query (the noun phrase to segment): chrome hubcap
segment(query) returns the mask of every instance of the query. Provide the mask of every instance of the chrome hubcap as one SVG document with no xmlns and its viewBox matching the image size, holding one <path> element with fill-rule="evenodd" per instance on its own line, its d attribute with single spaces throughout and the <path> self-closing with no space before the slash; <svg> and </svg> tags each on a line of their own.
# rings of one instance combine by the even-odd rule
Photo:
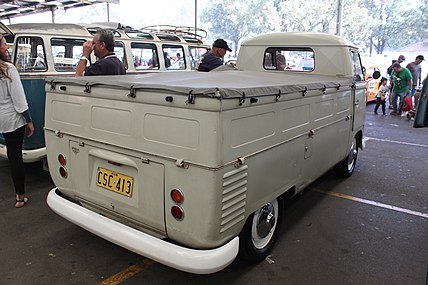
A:
<svg viewBox="0 0 428 285">
<path fill-rule="evenodd" d="M 259 237 L 261 238 L 265 238 L 270 232 L 274 226 L 276 221 L 275 216 L 275 210 L 272 204 L 268 203 L 260 210 L 257 222 L 257 232 Z"/>
<path fill-rule="evenodd" d="M 348 170 L 351 171 L 354 166 L 354 163 L 358 153 L 356 146 L 356 143 L 354 142 L 351 147 L 351 149 L 348 158 Z"/>
<path fill-rule="evenodd" d="M 278 200 L 274 198 L 274 200 L 266 204 L 254 213 L 251 232 L 253 245 L 257 249 L 262 249 L 268 246 L 274 235 L 277 225 L 279 211 Z"/>
</svg>

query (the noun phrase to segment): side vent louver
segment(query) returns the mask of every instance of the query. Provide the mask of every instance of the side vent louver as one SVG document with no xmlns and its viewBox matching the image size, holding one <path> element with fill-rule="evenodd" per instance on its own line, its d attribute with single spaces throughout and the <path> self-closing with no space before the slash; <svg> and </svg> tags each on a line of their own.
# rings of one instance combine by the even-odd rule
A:
<svg viewBox="0 0 428 285">
<path fill-rule="evenodd" d="M 239 168 L 224 174 L 223 179 L 222 203 L 222 207 L 221 226 L 220 231 L 221 233 L 227 230 L 241 221 L 245 218 L 245 213 L 247 185 L 247 172 L 248 166 L 244 165 Z"/>
</svg>

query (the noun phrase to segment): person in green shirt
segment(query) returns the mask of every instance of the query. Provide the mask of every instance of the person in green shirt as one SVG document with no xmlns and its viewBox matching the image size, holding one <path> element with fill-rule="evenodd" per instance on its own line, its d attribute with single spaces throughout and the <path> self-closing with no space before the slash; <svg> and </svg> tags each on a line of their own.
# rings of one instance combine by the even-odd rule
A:
<svg viewBox="0 0 428 285">
<path fill-rule="evenodd" d="M 401 115 L 401 111 L 404 104 L 404 99 L 407 94 L 411 91 L 412 85 L 412 75 L 410 71 L 406 68 L 401 67 L 400 63 L 397 62 L 392 65 L 393 70 L 390 79 L 393 84 L 392 95 L 391 93 L 392 99 L 393 111 L 389 114 L 394 115 Z M 399 96 L 400 102 L 397 107 L 397 100 Z"/>
</svg>

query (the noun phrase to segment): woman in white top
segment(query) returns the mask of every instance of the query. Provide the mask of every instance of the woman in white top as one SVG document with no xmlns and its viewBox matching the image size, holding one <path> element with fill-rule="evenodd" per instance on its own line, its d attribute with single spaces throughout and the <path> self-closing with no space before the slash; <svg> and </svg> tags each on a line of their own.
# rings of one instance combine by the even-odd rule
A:
<svg viewBox="0 0 428 285">
<path fill-rule="evenodd" d="M 24 206 L 29 198 L 24 197 L 25 191 L 24 185 L 25 181 L 25 170 L 22 155 L 22 146 L 25 129 L 27 127 L 27 135 L 30 136 L 34 133 L 34 128 L 22 84 L 16 67 L 10 62 L 7 43 L 4 37 L 0 35 L 0 133 L 4 136 L 7 150 L 7 154 L 11 169 L 11 173 L 16 195 L 15 207 L 19 208 Z"/>
</svg>

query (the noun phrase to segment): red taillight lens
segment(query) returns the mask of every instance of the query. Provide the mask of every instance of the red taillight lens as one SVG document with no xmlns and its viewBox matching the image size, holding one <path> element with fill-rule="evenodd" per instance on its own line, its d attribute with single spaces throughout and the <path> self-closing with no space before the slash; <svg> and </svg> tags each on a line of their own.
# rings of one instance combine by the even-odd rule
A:
<svg viewBox="0 0 428 285">
<path fill-rule="evenodd" d="M 67 169 L 61 166 L 59 169 L 59 174 L 60 172 L 61 177 L 66 178 L 67 178 L 68 174 L 67 170 L 65 170 Z"/>
<path fill-rule="evenodd" d="M 179 220 L 179 221 L 183 219 L 184 215 L 184 213 L 181 207 L 177 206 L 173 206 L 171 209 L 171 213 L 173 217 L 177 220 Z"/>
<path fill-rule="evenodd" d="M 183 203 L 184 197 L 182 192 L 178 189 L 175 189 L 171 190 L 171 197 L 174 202 L 179 205 L 181 205 Z"/>
<path fill-rule="evenodd" d="M 58 162 L 63 166 L 65 166 L 67 161 L 66 160 L 65 156 L 63 154 L 59 154 L 58 157 Z"/>
</svg>

